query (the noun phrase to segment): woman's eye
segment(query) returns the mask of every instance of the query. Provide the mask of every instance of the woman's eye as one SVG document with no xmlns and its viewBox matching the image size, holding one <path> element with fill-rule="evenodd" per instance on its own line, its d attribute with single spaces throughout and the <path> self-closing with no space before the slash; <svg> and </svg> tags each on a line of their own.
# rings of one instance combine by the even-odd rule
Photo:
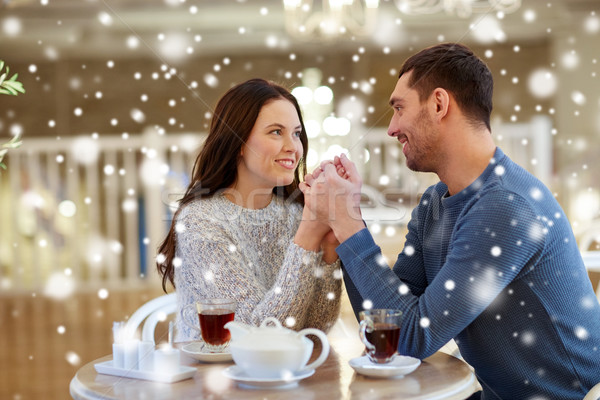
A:
<svg viewBox="0 0 600 400">
<path fill-rule="evenodd" d="M 297 137 L 301 137 L 301 133 L 303 132 L 300 131 L 296 131 L 295 133 L 294 131 L 294 136 Z"/>
<path fill-rule="evenodd" d="M 277 129 L 275 130 L 274 130 L 271 132 L 277 135 L 281 135 L 282 133 L 281 129 Z"/>
</svg>

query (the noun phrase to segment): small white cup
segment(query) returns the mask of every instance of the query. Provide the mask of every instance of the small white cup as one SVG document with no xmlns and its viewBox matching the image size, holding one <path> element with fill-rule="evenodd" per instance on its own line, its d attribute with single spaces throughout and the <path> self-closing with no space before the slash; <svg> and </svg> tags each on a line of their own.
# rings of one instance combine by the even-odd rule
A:
<svg viewBox="0 0 600 400">
<path fill-rule="evenodd" d="M 134 370 L 138 369 L 138 352 L 139 340 L 135 339 L 127 340 L 124 344 L 124 363 L 123 368 L 130 370 Z"/>
<path fill-rule="evenodd" d="M 160 374 L 172 374 L 178 372 L 180 369 L 180 351 L 169 346 L 165 346 L 158 349 L 154 352 L 154 371 Z"/>
<path fill-rule="evenodd" d="M 154 368 L 154 346 L 155 348 L 154 342 L 150 341 L 140 341 L 138 345 L 138 364 L 139 370 L 146 371 L 152 371 Z"/>
<path fill-rule="evenodd" d="M 113 366 L 116 368 L 124 368 L 124 351 L 125 353 L 124 344 L 122 343 L 113 343 Z"/>
</svg>

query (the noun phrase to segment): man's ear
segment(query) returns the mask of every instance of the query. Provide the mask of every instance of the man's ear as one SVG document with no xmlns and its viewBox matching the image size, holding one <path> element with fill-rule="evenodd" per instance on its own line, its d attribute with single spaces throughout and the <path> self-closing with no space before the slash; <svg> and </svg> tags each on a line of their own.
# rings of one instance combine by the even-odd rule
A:
<svg viewBox="0 0 600 400">
<path fill-rule="evenodd" d="M 450 103 L 450 95 L 445 89 L 441 88 L 435 88 L 430 97 L 432 101 L 433 109 L 435 118 L 439 120 L 443 118 L 447 115 Z"/>
</svg>

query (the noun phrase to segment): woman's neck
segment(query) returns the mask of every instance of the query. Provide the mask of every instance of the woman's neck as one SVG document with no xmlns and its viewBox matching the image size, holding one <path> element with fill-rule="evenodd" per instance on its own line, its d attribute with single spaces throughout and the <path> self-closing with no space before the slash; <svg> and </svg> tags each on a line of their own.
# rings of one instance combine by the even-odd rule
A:
<svg viewBox="0 0 600 400">
<path fill-rule="evenodd" d="M 226 190 L 224 194 L 227 199 L 233 203 L 244 208 L 253 209 L 261 209 L 267 207 L 271 202 L 273 195 L 272 189 L 254 189 L 251 191 L 244 191 L 234 186 Z"/>
</svg>

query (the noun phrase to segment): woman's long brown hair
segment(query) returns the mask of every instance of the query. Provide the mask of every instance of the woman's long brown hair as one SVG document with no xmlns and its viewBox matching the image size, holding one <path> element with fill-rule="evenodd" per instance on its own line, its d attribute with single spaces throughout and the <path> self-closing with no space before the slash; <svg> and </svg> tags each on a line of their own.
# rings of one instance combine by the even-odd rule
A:
<svg viewBox="0 0 600 400">
<path fill-rule="evenodd" d="M 175 224 L 180 211 L 185 205 L 199 198 L 212 196 L 218 191 L 232 186 L 237 178 L 237 168 L 242 146 L 248 139 L 260 111 L 265 104 L 276 99 L 285 99 L 291 102 L 296 109 L 302 128 L 300 138 L 304 151 L 296 169 L 294 180 L 289 186 L 273 188 L 274 194 L 303 203 L 303 197 L 298 188 L 300 180 L 306 173 L 305 156 L 308 150 L 308 141 L 299 105 L 295 97 L 286 89 L 272 82 L 261 79 L 252 79 L 230 88 L 218 102 L 214 111 L 208 136 L 194 163 L 191 180 L 174 214 L 168 234 L 158 249 L 158 253 L 163 256 L 157 263 L 158 272 L 162 275 L 162 288 L 167 293 L 167 280 L 175 287 L 173 262 L 176 252 L 176 237 Z"/>
</svg>

